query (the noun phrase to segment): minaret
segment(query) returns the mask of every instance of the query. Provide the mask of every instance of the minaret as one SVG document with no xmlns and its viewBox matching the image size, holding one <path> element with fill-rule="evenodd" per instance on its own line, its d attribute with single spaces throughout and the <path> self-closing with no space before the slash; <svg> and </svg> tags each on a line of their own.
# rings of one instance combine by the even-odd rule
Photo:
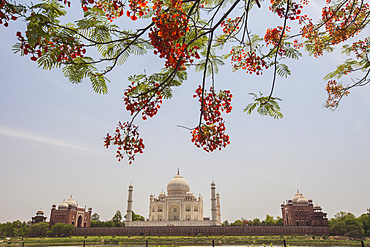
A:
<svg viewBox="0 0 370 247">
<path fill-rule="evenodd" d="M 217 218 L 216 200 L 215 184 L 214 181 L 212 181 L 211 186 L 211 220 L 216 222 Z"/>
<path fill-rule="evenodd" d="M 151 207 L 152 209 L 152 204 L 154 200 L 154 195 L 152 194 L 150 194 L 150 198 L 149 211 L 149 221 L 150 221 L 154 220 L 152 218 L 152 210 Z"/>
<path fill-rule="evenodd" d="M 128 193 L 127 209 L 127 217 L 126 221 L 131 222 L 132 220 L 132 205 L 133 201 L 132 197 L 133 191 L 133 187 L 131 183 L 129 186 L 129 191 L 128 189 L 129 195 Z"/>
<path fill-rule="evenodd" d="M 216 195 L 217 207 L 216 205 L 217 213 L 217 225 L 221 225 L 221 219 L 220 204 L 220 195 L 218 192 Z"/>
</svg>

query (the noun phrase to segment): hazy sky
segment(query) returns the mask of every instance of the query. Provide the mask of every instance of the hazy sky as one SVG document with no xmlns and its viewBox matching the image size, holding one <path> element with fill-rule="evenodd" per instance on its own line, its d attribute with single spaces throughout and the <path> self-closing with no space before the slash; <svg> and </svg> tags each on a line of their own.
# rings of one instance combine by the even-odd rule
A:
<svg viewBox="0 0 370 247">
<path fill-rule="evenodd" d="M 210 216 L 210 183 L 214 180 L 221 197 L 221 208 L 222 220 L 233 221 L 242 217 L 249 219 L 258 218 L 264 219 L 266 215 L 281 216 L 280 204 L 294 195 L 297 189 L 306 197 L 321 205 L 330 218 L 339 211 L 348 211 L 360 216 L 370 205 L 369 155 L 370 139 L 370 86 L 354 89 L 336 111 L 332 112 L 323 107 L 326 97 L 324 76 L 345 58 L 338 53 L 331 54 L 318 59 L 305 56 L 298 61 L 285 61 L 292 69 L 292 77 L 278 79 L 274 95 L 283 99 L 281 106 L 284 117 L 281 121 L 255 115 L 250 116 L 243 113 L 243 108 L 253 99 L 248 93 L 269 92 L 271 80 L 271 70 L 261 76 L 249 76 L 243 71 L 232 73 L 229 60 L 216 77 L 216 89 L 230 89 L 234 95 L 232 114 L 225 115 L 227 132 L 231 138 L 231 145 L 222 151 L 207 153 L 191 144 L 189 131 L 176 126 L 181 125 L 192 127 L 196 126 L 199 118 L 199 104 L 192 96 L 201 81 L 201 73 L 190 72 L 188 80 L 184 85 L 174 90 L 174 99 L 165 102 L 157 116 L 147 121 L 137 121 L 146 146 L 143 155 L 138 155 L 133 165 L 128 165 L 126 160 L 117 163 L 113 147 L 107 150 L 103 146 L 103 138 L 107 132 L 113 132 L 118 121 L 127 121 L 129 117 L 122 100 L 123 91 L 128 85 L 127 77 L 132 73 L 154 72 L 164 63 L 152 55 L 133 58 L 110 74 L 109 92 L 106 96 L 94 93 L 88 81 L 74 86 L 62 75 L 60 70 L 42 71 L 28 58 L 13 54 L 11 47 L 16 41 L 15 32 L 24 28 L 22 24 L 12 22 L 9 28 L 0 27 L 0 69 L 1 75 L 0 110 L 0 222 L 17 220 L 28 221 L 41 207 L 49 218 L 52 203 L 58 204 L 71 195 L 82 206 L 92 207 L 100 216 L 102 220 L 110 220 L 117 210 L 126 211 L 127 192 L 130 182 L 134 187 L 134 211 L 148 218 L 149 196 L 153 192 L 157 197 L 180 167 L 180 174 L 189 182 L 192 192 L 197 195 L 201 193 L 204 199 L 204 216 Z"/>
</svg>

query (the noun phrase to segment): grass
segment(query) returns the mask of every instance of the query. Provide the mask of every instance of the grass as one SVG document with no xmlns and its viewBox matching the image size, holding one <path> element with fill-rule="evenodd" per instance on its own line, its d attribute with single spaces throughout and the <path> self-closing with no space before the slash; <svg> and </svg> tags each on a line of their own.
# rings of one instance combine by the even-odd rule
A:
<svg viewBox="0 0 370 247">
<path fill-rule="evenodd" d="M 181 236 L 150 236 L 146 237 L 134 236 L 76 236 L 60 238 L 53 238 L 49 237 L 41 238 L 13 238 L 8 241 L 4 239 L 0 246 L 22 246 L 23 242 L 25 246 L 42 246 L 59 245 L 82 246 L 85 240 L 85 245 L 131 245 L 136 244 L 145 245 L 147 239 L 150 246 L 157 246 L 170 245 L 178 246 L 195 245 L 212 246 L 212 240 L 214 240 L 216 245 L 283 245 L 283 239 L 285 239 L 287 245 L 294 246 L 361 246 L 361 242 L 358 240 L 352 240 L 342 237 L 329 237 L 307 236 L 291 236 L 208 236 L 191 236 L 187 237 Z M 366 247 L 370 247 L 370 239 L 366 239 L 364 243 Z"/>
</svg>

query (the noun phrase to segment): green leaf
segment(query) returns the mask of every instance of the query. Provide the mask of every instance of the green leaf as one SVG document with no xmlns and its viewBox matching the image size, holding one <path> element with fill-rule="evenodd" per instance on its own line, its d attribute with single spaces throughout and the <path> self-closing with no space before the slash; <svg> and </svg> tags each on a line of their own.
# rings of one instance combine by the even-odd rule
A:
<svg viewBox="0 0 370 247">
<path fill-rule="evenodd" d="M 252 114 L 253 110 L 257 109 L 257 112 L 262 116 L 269 116 L 274 118 L 275 119 L 283 118 L 283 114 L 279 111 L 281 110 L 279 105 L 277 102 L 277 100 L 281 101 L 281 99 L 276 97 L 263 97 L 261 92 L 259 97 L 257 95 L 253 93 L 248 93 L 253 96 L 253 100 L 256 102 L 248 104 L 244 110 L 247 114 Z"/>
</svg>

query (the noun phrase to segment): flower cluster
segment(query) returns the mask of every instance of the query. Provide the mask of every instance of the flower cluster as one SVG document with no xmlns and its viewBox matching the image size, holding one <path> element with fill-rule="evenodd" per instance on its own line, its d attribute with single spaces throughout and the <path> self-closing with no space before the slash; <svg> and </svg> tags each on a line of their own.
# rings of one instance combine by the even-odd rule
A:
<svg viewBox="0 0 370 247">
<path fill-rule="evenodd" d="M 330 45 L 335 45 L 345 41 L 357 34 L 362 30 L 370 12 L 370 8 L 368 3 L 364 3 L 359 0 L 352 0 L 348 1 L 347 0 L 345 5 L 341 6 L 334 4 L 328 7 L 324 7 L 322 11 L 322 24 L 314 25 L 311 20 L 301 29 L 302 37 L 307 39 L 308 43 L 312 44 L 313 48 L 313 53 L 315 57 L 321 56 L 326 47 Z M 321 35 L 323 31 L 319 29 L 322 27 L 324 28 L 325 36 Z"/>
<path fill-rule="evenodd" d="M 15 13 L 14 9 L 11 9 L 7 4 L 6 0 L 0 0 L 0 25 L 2 24 L 6 27 L 8 27 L 9 23 L 7 22 L 10 20 L 17 20 L 17 17 L 14 15 Z"/>
<path fill-rule="evenodd" d="M 286 10 L 285 1 L 279 0 L 270 0 L 271 5 L 269 8 L 272 12 L 276 13 L 280 18 L 285 18 L 285 17 L 291 20 L 297 20 L 301 18 L 300 13 L 301 15 L 301 9 L 303 9 L 303 5 L 301 4 L 296 3 L 292 1 L 290 2 L 289 7 L 289 11 L 286 13 L 285 14 Z M 304 3 L 302 4 L 308 4 L 308 1 L 306 0 L 302 2 Z"/>
<path fill-rule="evenodd" d="M 138 153 L 142 153 L 145 146 L 142 138 L 140 138 L 138 131 L 138 127 L 128 122 L 123 123 L 119 122 L 118 126 L 115 131 L 113 137 L 108 133 L 104 140 L 104 145 L 107 149 L 111 145 L 117 145 L 116 157 L 120 162 L 124 157 L 126 155 L 128 159 L 130 165 L 135 159 L 135 155 Z"/>
<path fill-rule="evenodd" d="M 334 109 L 337 107 L 340 100 L 343 96 L 348 96 L 350 92 L 343 87 L 343 85 L 339 84 L 338 83 L 336 80 L 329 80 L 326 87 L 326 91 L 328 95 L 328 97 L 326 101 L 326 105 L 324 105 L 328 108 Z"/>
<path fill-rule="evenodd" d="M 279 43 L 280 37 L 282 33 L 283 29 L 283 27 L 281 26 L 276 27 L 278 28 L 268 28 L 264 37 L 264 39 L 266 43 L 267 47 L 270 44 L 274 45 L 272 46 L 277 46 Z M 287 37 L 286 36 L 286 33 L 290 31 L 290 27 L 287 26 L 285 30 L 284 31 L 283 38 Z"/>
<path fill-rule="evenodd" d="M 108 20 L 112 22 L 113 20 L 118 18 L 122 16 L 124 12 L 124 5 L 121 0 L 105 0 L 101 1 L 91 0 L 81 0 L 81 5 L 84 11 L 88 11 L 88 4 L 95 4 L 96 7 L 104 11 Z"/>
<path fill-rule="evenodd" d="M 360 40 L 356 42 L 353 43 L 351 47 L 351 50 L 353 50 L 357 59 L 363 59 L 365 58 L 369 63 L 369 59 L 367 55 L 368 54 L 370 53 L 370 39 L 366 38 L 365 37 L 364 41 Z"/>
<path fill-rule="evenodd" d="M 136 82 L 132 82 L 132 84 L 125 90 L 124 95 L 124 100 L 127 110 L 133 115 L 141 111 L 142 113 L 142 119 L 145 120 L 149 117 L 152 117 L 156 115 L 161 106 L 163 97 L 162 96 L 161 91 L 158 90 L 159 84 L 157 83 L 153 83 L 152 93 L 140 94 L 136 93 L 137 86 L 134 86 Z"/>
<path fill-rule="evenodd" d="M 198 148 L 202 147 L 206 152 L 211 152 L 217 149 L 221 150 L 223 148 L 230 144 L 229 136 L 225 132 L 225 123 L 221 115 L 221 113 L 225 111 L 227 113 L 231 112 L 232 108 L 231 103 L 231 98 L 233 97 L 229 90 L 220 91 L 218 94 L 213 93 L 212 87 L 209 93 L 204 92 L 204 97 L 202 98 L 203 91 L 200 85 L 195 92 L 194 98 L 199 98 L 199 102 L 201 103 L 201 111 L 203 123 L 191 131 L 192 137 L 192 141 Z"/>
<path fill-rule="evenodd" d="M 293 42 L 293 46 L 295 49 L 299 49 L 303 47 L 303 43 L 298 41 L 296 38 Z"/>
<path fill-rule="evenodd" d="M 262 75 L 262 73 L 263 69 L 267 69 L 268 67 L 265 61 L 261 57 L 256 55 L 255 51 L 250 52 L 246 52 L 242 49 L 236 50 L 232 49 L 230 53 L 232 53 L 231 62 L 232 65 L 235 70 L 242 69 L 247 71 L 249 74 L 256 73 L 256 75 Z"/>
<path fill-rule="evenodd" d="M 189 29 L 188 26 L 188 19 L 186 14 L 182 8 L 182 0 L 173 0 L 165 11 L 162 10 L 162 3 L 156 0 L 153 7 L 154 11 L 154 16 L 151 20 L 154 22 L 155 26 L 150 29 L 149 38 L 151 39 L 151 43 L 155 49 L 153 54 L 159 54 L 159 58 L 165 58 L 166 60 L 165 64 L 166 68 L 170 67 L 175 68 L 185 69 L 185 64 L 187 61 L 191 62 L 193 61 L 192 57 L 199 59 L 200 57 L 197 51 L 198 47 L 194 46 L 190 48 L 184 43 L 181 43 L 180 38 L 184 37 L 184 36 Z"/>
<path fill-rule="evenodd" d="M 137 14 L 140 17 L 144 15 L 147 15 L 150 11 L 149 7 L 148 6 L 148 1 L 144 0 L 130 0 L 129 3 L 130 10 L 129 10 L 126 12 L 127 16 L 131 18 L 134 22 L 137 18 Z"/>
<path fill-rule="evenodd" d="M 81 6 L 84 11 L 88 11 L 88 6 L 87 8 L 88 4 L 94 4 L 95 2 L 95 0 L 81 0 Z"/>
<path fill-rule="evenodd" d="M 64 60 L 72 60 L 78 57 L 83 57 L 87 50 L 81 45 L 76 45 L 73 41 L 68 43 L 60 43 L 63 41 L 57 37 L 52 37 L 50 41 L 45 39 L 42 39 L 33 46 L 32 46 L 27 42 L 26 38 L 22 36 L 21 32 L 17 31 L 16 35 L 21 43 L 20 48 L 24 55 L 32 55 L 31 60 L 35 61 L 44 54 L 49 53 L 56 61 L 61 62 Z"/>
<path fill-rule="evenodd" d="M 366 38 L 364 40 L 360 40 L 352 44 L 352 48 L 355 52 L 356 58 L 364 58 L 366 54 L 369 54 L 370 52 L 370 39 Z M 366 56 L 367 60 L 370 60 L 367 58 Z"/>
<path fill-rule="evenodd" d="M 223 27 L 223 31 L 225 34 L 229 34 L 235 31 L 235 30 L 239 30 L 239 24 L 241 20 L 241 17 L 237 17 L 234 19 L 229 18 L 225 20 L 221 23 L 221 27 Z"/>
<path fill-rule="evenodd" d="M 322 19 L 324 23 L 325 30 L 331 39 L 331 44 L 334 45 L 342 42 L 352 37 L 356 34 L 359 33 L 367 19 L 369 14 L 370 9 L 368 3 L 363 3 L 358 0 L 350 0 L 352 1 L 347 1 L 345 5 L 340 9 L 335 5 L 328 7 L 324 7 L 322 11 Z"/>
</svg>

